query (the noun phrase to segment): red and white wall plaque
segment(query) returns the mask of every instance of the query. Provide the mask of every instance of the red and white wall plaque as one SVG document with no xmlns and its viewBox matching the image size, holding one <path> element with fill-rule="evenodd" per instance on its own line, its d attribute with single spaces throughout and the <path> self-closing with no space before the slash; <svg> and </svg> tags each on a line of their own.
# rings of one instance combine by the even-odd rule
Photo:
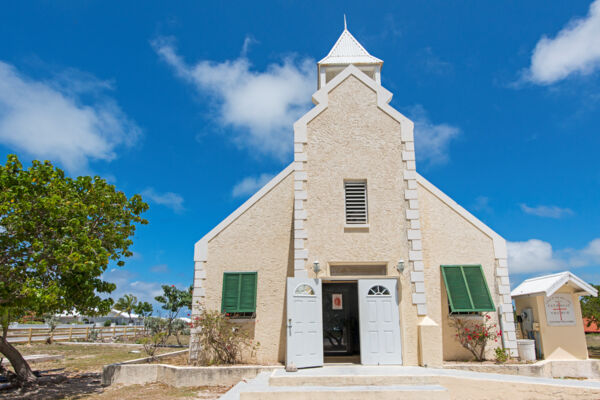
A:
<svg viewBox="0 0 600 400">
<path fill-rule="evenodd" d="M 343 309 L 342 294 L 332 294 L 332 309 L 335 310 L 341 310 Z"/>
<path fill-rule="evenodd" d="M 547 324 L 550 326 L 565 326 L 576 325 L 575 316 L 572 298 L 571 294 L 562 293 L 555 294 L 545 299 L 545 304 Z"/>
</svg>

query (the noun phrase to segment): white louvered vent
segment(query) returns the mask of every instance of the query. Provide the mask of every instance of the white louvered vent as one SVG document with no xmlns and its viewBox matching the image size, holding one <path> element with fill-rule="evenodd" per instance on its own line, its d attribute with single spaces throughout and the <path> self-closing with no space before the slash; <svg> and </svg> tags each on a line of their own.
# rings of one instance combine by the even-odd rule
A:
<svg viewBox="0 0 600 400">
<path fill-rule="evenodd" d="M 367 205 L 367 181 L 344 181 L 345 193 L 346 224 L 367 224 L 368 220 Z"/>
</svg>

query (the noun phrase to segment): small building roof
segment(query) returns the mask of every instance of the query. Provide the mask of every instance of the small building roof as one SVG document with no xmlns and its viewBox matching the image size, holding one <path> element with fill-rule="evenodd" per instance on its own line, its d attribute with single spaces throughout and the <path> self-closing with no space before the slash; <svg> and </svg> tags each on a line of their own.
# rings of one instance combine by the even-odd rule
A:
<svg viewBox="0 0 600 400">
<path fill-rule="evenodd" d="M 369 54 L 366 50 L 349 31 L 348 31 L 346 27 L 326 57 L 317 63 L 320 65 L 336 65 L 359 64 L 383 64 L 383 61 Z"/>
<path fill-rule="evenodd" d="M 528 296 L 532 296 L 544 294 L 546 296 L 551 296 L 563 286 L 568 285 L 576 290 L 576 294 L 581 295 L 588 295 L 596 297 L 598 295 L 598 291 L 580 278 L 568 271 L 564 272 L 527 279 L 515 288 L 511 293 L 511 297 Z"/>
</svg>

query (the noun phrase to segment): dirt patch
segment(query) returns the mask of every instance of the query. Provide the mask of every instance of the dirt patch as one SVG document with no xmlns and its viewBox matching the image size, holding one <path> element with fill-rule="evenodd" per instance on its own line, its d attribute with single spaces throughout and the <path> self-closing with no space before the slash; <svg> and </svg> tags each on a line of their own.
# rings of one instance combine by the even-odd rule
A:
<svg viewBox="0 0 600 400">
<path fill-rule="evenodd" d="M 31 364 L 32 369 L 41 373 L 39 385 L 34 388 L 24 391 L 17 389 L 8 389 L 0 390 L 0 399 L 39 400 L 78 399 L 97 399 L 134 400 L 192 398 L 206 394 L 206 399 L 217 398 L 219 393 L 223 393 L 228 388 L 187 388 L 183 389 L 173 388 L 160 384 L 145 385 L 141 386 L 137 385 L 124 387 L 101 387 L 101 373 L 104 365 L 145 357 L 142 347 L 88 344 L 84 345 L 72 345 L 56 343 L 51 345 L 42 344 L 26 345 L 17 345 L 18 350 L 24 355 L 41 354 L 64 355 L 63 359 Z M 172 352 L 174 348 L 160 348 L 156 354 Z M 185 355 L 182 360 L 187 360 Z"/>
<path fill-rule="evenodd" d="M 77 399 L 94 400 L 134 400 L 163 399 L 178 399 L 187 398 L 211 400 L 216 399 L 230 388 L 218 386 L 205 387 L 175 388 L 161 384 L 156 384 L 102 387 L 100 373 L 70 373 L 58 371 L 47 371 L 37 387 L 26 390 L 11 389 L 7 390 L 0 390 L 0 399 L 23 400 L 73 400 Z"/>
</svg>

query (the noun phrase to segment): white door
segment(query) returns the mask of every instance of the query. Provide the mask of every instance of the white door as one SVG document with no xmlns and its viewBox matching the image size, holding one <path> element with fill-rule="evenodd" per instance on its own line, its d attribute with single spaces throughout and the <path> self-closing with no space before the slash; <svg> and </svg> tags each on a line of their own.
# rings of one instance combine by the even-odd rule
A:
<svg viewBox="0 0 600 400">
<path fill-rule="evenodd" d="M 323 366 L 323 339 L 322 316 L 322 288 L 320 279 L 298 278 L 287 278 L 287 342 L 286 365 L 294 365 L 299 368 Z"/>
<path fill-rule="evenodd" d="M 402 364 L 402 359 L 397 284 L 397 279 L 363 279 L 358 281 L 361 358 L 361 363 L 369 365 L 392 364 Z"/>
</svg>

